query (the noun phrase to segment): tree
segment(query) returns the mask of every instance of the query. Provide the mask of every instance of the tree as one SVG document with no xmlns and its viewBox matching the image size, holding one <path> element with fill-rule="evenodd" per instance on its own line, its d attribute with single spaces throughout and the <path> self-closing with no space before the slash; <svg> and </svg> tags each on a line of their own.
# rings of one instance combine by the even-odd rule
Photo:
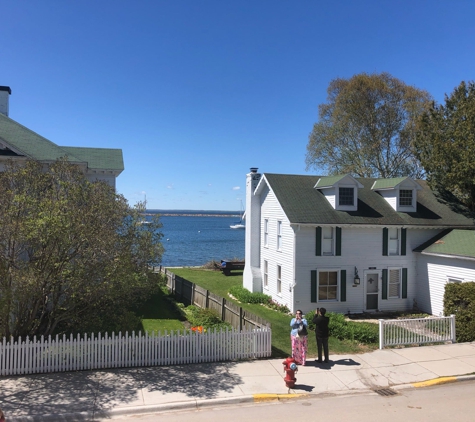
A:
<svg viewBox="0 0 475 422">
<path fill-rule="evenodd" d="M 375 74 L 360 73 L 348 79 L 337 78 L 331 81 L 328 90 L 328 103 L 319 105 L 319 121 L 315 123 L 307 145 L 306 162 L 307 170 L 313 168 L 331 174 L 351 174 L 362 177 L 376 177 L 385 178 L 406 176 L 421 177 L 422 168 L 414 156 L 411 147 L 415 134 L 415 126 L 418 116 L 430 106 L 431 96 L 427 92 L 405 84 L 387 73 Z"/>
<path fill-rule="evenodd" d="M 471 82 L 462 82 L 450 96 L 445 95 L 445 106 L 433 103 L 429 110 L 423 114 L 418 125 L 416 140 L 414 144 L 415 155 L 419 159 L 427 174 L 427 179 L 432 188 L 441 191 L 450 191 L 464 204 L 473 211 L 475 210 L 475 84 Z"/>
<path fill-rule="evenodd" d="M 79 167 L 60 159 L 45 170 L 38 162 L 28 161 L 24 164 L 9 163 L 0 175 L 0 218 L 2 222 L 0 229 L 0 336 L 46 335 L 61 332 L 70 332 L 95 323 L 123 317 L 132 305 L 150 295 L 156 284 L 150 277 L 150 265 L 160 263 L 163 250 L 159 229 L 161 225 L 157 217 L 151 224 L 141 225 L 143 203 L 130 209 L 125 198 L 104 182 L 87 182 Z"/>
</svg>

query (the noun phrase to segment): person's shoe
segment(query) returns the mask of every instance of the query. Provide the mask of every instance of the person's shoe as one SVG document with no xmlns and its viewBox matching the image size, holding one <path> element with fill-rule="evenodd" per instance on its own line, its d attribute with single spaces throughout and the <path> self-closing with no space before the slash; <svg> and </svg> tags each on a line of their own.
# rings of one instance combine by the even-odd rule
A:
<svg viewBox="0 0 475 422">
<path fill-rule="evenodd" d="M 320 359 L 316 359 L 315 362 L 320 363 L 324 362 Z"/>
<path fill-rule="evenodd" d="M 329 363 L 329 360 L 327 359 L 323 361 L 325 362 L 323 363 Z"/>
</svg>

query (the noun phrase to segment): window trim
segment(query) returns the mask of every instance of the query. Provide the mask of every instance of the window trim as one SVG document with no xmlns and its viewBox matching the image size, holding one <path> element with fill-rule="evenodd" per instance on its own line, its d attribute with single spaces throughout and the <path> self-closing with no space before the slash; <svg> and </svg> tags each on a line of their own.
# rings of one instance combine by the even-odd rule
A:
<svg viewBox="0 0 475 422">
<path fill-rule="evenodd" d="M 281 251 L 282 249 L 282 229 L 283 223 L 282 225 L 282 220 L 277 220 L 277 245 L 276 247 L 277 251 Z"/>
<path fill-rule="evenodd" d="M 269 233 L 269 220 L 270 219 L 266 218 L 264 220 L 264 244 L 263 246 L 267 248 L 268 247 Z"/>
<path fill-rule="evenodd" d="M 282 266 L 279 264 L 277 264 L 276 269 L 276 286 L 277 294 L 278 296 L 282 296 Z"/>
<path fill-rule="evenodd" d="M 320 302 L 325 302 L 323 303 L 332 302 L 341 302 L 340 298 L 341 282 L 341 269 L 333 268 L 320 268 L 322 269 L 317 269 L 316 278 L 316 295 L 317 303 Z M 336 272 L 337 274 L 336 295 L 336 299 L 321 299 L 320 296 L 320 273 L 324 273 L 323 272 L 327 273 L 330 272 Z"/>
<path fill-rule="evenodd" d="M 264 289 L 269 289 L 268 282 L 268 261 L 266 260 L 264 260 L 263 265 L 263 285 Z"/>
<path fill-rule="evenodd" d="M 459 284 L 464 282 L 464 280 L 463 278 L 450 276 L 447 275 L 446 278 L 446 284 L 451 284 L 451 283 L 455 284 Z"/>
</svg>

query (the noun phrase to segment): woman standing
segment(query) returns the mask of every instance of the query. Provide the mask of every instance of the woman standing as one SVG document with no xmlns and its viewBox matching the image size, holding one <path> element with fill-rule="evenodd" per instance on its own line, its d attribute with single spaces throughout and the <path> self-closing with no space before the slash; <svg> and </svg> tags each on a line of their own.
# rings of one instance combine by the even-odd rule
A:
<svg viewBox="0 0 475 422">
<path fill-rule="evenodd" d="M 290 323 L 291 329 L 291 334 L 292 356 L 294 359 L 296 364 L 301 365 L 305 365 L 306 361 L 306 357 L 308 344 L 307 339 L 307 329 L 308 325 L 307 321 L 303 316 L 301 310 L 297 310 L 295 318 L 292 318 Z M 299 333 L 303 329 L 305 333 Z"/>
</svg>

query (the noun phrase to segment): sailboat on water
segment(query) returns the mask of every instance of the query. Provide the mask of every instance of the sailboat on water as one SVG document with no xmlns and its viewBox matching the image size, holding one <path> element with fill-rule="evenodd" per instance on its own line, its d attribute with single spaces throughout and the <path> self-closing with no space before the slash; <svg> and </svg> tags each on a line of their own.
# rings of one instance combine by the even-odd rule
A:
<svg viewBox="0 0 475 422">
<path fill-rule="evenodd" d="M 151 222 L 146 219 L 146 206 L 147 202 L 146 198 L 146 194 L 144 194 L 144 211 L 145 209 L 144 219 L 138 223 L 141 224 L 151 224 Z"/>
<path fill-rule="evenodd" d="M 237 222 L 230 226 L 231 229 L 245 229 L 245 226 L 243 220 L 244 215 L 243 217 L 244 212 L 242 200 L 241 201 L 241 205 L 240 218 L 239 222 Z"/>
</svg>

